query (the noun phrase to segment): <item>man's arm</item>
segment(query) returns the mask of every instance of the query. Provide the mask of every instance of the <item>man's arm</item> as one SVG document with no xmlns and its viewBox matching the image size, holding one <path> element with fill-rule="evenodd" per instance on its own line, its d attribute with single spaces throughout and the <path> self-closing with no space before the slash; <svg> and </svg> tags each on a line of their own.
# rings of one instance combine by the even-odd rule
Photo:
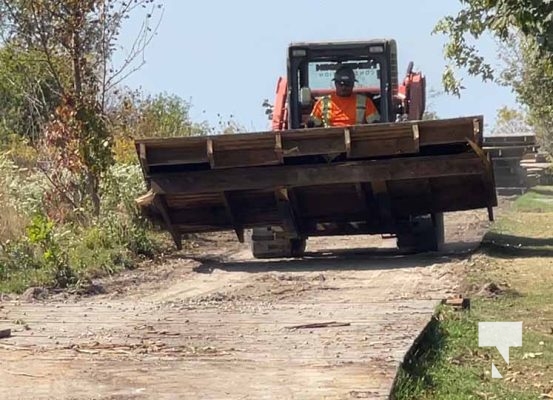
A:
<svg viewBox="0 0 553 400">
<path fill-rule="evenodd" d="M 318 99 L 313 107 L 313 109 L 307 122 L 307 127 L 311 128 L 312 127 L 322 127 L 324 124 L 323 125 L 322 107 L 322 103 L 321 99 Z"/>
<path fill-rule="evenodd" d="M 371 123 L 380 122 L 380 115 L 376 107 L 371 99 L 367 96 L 366 102 L 365 113 L 365 122 L 367 123 Z"/>
</svg>

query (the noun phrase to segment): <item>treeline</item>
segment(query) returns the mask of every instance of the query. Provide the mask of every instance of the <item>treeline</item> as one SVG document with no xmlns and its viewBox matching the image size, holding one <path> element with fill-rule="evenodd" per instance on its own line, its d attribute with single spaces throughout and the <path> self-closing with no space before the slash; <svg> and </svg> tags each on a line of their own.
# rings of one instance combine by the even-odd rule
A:
<svg viewBox="0 0 553 400">
<path fill-rule="evenodd" d="M 92 278 L 136 265 L 138 259 L 157 255 L 165 246 L 136 211 L 134 199 L 145 190 L 131 137 L 150 136 L 199 135 L 214 130 L 207 123 L 191 121 L 189 103 L 172 94 L 147 94 L 125 88 L 125 78 L 142 66 L 144 51 L 155 33 L 162 11 L 161 0 L 0 0 L 0 291 L 20 291 L 31 285 L 85 288 Z M 444 89 L 451 93 L 460 94 L 463 86 L 454 72 L 464 67 L 469 73 L 512 87 L 523 107 L 524 123 L 532 127 L 549 150 L 553 150 L 553 2 L 528 0 L 462 0 L 460 14 L 438 21 L 435 32 L 448 35 L 445 56 L 450 63 L 444 73 Z M 131 18 L 142 20 L 141 28 L 125 58 L 118 66 L 113 62 L 123 24 Z M 477 39 L 487 32 L 501 44 L 502 70 L 495 70 L 478 52 Z M 240 129 L 235 123 L 221 122 L 216 131 L 232 132 Z"/>
<path fill-rule="evenodd" d="M 553 71 L 553 1 L 517 0 L 462 0 L 460 12 L 456 15 L 445 16 L 436 26 L 433 32 L 445 34 L 449 38 L 444 50 L 445 56 L 449 63 L 443 75 L 443 83 L 446 91 L 458 95 L 462 93 L 463 83 L 456 76 L 456 69 L 463 69 L 472 75 L 481 77 L 485 81 L 494 81 L 511 88 L 514 92 L 521 107 L 520 113 L 509 113 L 516 125 L 531 127 L 550 154 L 553 150 Z M 485 59 L 478 50 L 478 39 L 485 35 L 493 37 L 499 45 L 498 59 Z M 499 115 L 500 122 L 505 123 L 505 117 L 510 115 L 501 109 Z M 501 99 L 488 99 L 495 103 Z"/>
<path fill-rule="evenodd" d="M 189 102 L 169 93 L 149 94 L 125 88 L 125 78 L 142 66 L 144 51 L 154 34 L 161 15 L 162 4 L 155 0 L 0 0 L 0 287 L 0 291 L 20 291 L 31 285 L 85 288 L 94 277 L 131 267 L 144 257 L 155 257 L 164 247 L 164 236 L 155 234 L 137 212 L 134 201 L 145 189 L 132 138 L 143 136 L 199 135 L 221 130 L 232 131 L 240 128 L 231 121 L 212 128 L 205 122 L 192 122 Z M 113 61 L 123 23 L 131 18 L 140 19 L 142 27 L 125 59 L 117 66 Z"/>
</svg>

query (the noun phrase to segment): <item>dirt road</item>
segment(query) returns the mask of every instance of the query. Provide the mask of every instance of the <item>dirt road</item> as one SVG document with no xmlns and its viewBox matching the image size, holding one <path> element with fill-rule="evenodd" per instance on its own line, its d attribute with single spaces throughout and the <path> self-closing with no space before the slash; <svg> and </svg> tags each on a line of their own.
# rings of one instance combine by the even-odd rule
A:
<svg viewBox="0 0 553 400">
<path fill-rule="evenodd" d="M 304 259 L 260 262 L 251 258 L 246 247 L 236 243 L 231 234 L 213 235 L 213 241 L 202 241 L 191 258 L 173 259 L 154 271 L 147 269 L 129 272 L 102 284 L 107 293 L 84 298 L 62 297 L 40 301 L 11 300 L 0 303 L 0 327 L 12 327 L 12 338 L 0 339 L 0 399 L 388 399 L 398 365 L 429 319 L 437 302 L 455 290 L 459 265 L 466 261 L 463 252 L 473 247 L 485 230 L 487 215 L 483 212 L 453 213 L 446 218 L 447 249 L 442 253 L 411 256 L 402 255 L 391 249 L 395 241 L 363 236 L 309 240 L 308 254 Z M 296 327 L 301 325 L 334 322 L 329 326 Z"/>
</svg>

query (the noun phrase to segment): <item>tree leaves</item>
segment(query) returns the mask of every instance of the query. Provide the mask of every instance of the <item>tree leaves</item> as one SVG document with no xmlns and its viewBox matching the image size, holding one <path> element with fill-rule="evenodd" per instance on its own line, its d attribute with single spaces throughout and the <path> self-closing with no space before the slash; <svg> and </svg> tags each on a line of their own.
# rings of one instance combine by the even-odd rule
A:
<svg viewBox="0 0 553 400">
<path fill-rule="evenodd" d="M 106 99 L 111 89 L 141 65 L 132 64 L 136 58 L 143 63 L 143 51 L 153 35 L 149 28 L 149 22 L 158 4 L 157 0 L 0 0 L 0 30 L 5 48 L 12 49 L 18 60 L 29 54 L 37 54 L 36 63 L 43 66 L 42 76 L 33 73 L 32 77 L 48 83 L 51 91 L 55 96 L 46 98 L 42 92 L 23 90 L 23 95 L 32 104 L 43 105 L 40 109 L 49 111 L 41 122 L 42 140 L 53 167 L 48 171 L 49 178 L 61 202 L 65 198 L 75 209 L 90 205 L 95 216 L 99 214 L 99 196 L 100 180 L 113 161 L 112 148 L 113 136 L 106 113 Z M 136 12 L 143 13 L 145 20 L 124 64 L 118 68 L 112 66 L 112 56 L 117 48 L 116 43 L 124 20 Z M 26 70 L 27 65 L 19 62 L 16 69 Z"/>
<path fill-rule="evenodd" d="M 507 40 L 514 30 L 521 32 L 527 37 L 536 41 L 538 51 L 542 54 L 553 53 L 553 0 L 459 0 L 463 7 L 456 16 L 446 16 L 437 23 L 432 33 L 446 34 L 449 39 L 444 48 L 445 57 L 450 63 L 444 73 L 443 78 L 444 89 L 449 93 L 460 96 L 461 88 L 455 77 L 454 70 L 458 68 L 466 69 L 470 75 L 481 76 L 484 81 L 494 80 L 496 76 L 492 67 L 479 53 L 476 47 L 469 41 L 479 39 L 486 31 L 501 41 Z"/>
<path fill-rule="evenodd" d="M 512 87 L 520 103 L 525 106 L 527 113 L 527 121 L 533 128 L 546 150 L 553 151 L 553 95 L 553 59 L 543 56 L 535 41 L 520 34 L 510 36 L 501 47 L 501 59 L 505 64 L 505 68 L 498 79 L 500 83 Z"/>
</svg>

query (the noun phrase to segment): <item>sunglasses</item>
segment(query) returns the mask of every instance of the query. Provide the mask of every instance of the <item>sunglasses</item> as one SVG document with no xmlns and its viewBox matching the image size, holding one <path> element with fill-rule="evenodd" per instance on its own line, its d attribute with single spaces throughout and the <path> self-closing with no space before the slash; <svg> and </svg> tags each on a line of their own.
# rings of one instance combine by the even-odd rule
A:
<svg viewBox="0 0 553 400">
<path fill-rule="evenodd" d="M 339 81 L 335 81 L 335 84 L 339 86 L 348 87 L 352 87 L 354 86 L 353 82 L 349 81 L 345 81 L 341 80 Z"/>
</svg>

